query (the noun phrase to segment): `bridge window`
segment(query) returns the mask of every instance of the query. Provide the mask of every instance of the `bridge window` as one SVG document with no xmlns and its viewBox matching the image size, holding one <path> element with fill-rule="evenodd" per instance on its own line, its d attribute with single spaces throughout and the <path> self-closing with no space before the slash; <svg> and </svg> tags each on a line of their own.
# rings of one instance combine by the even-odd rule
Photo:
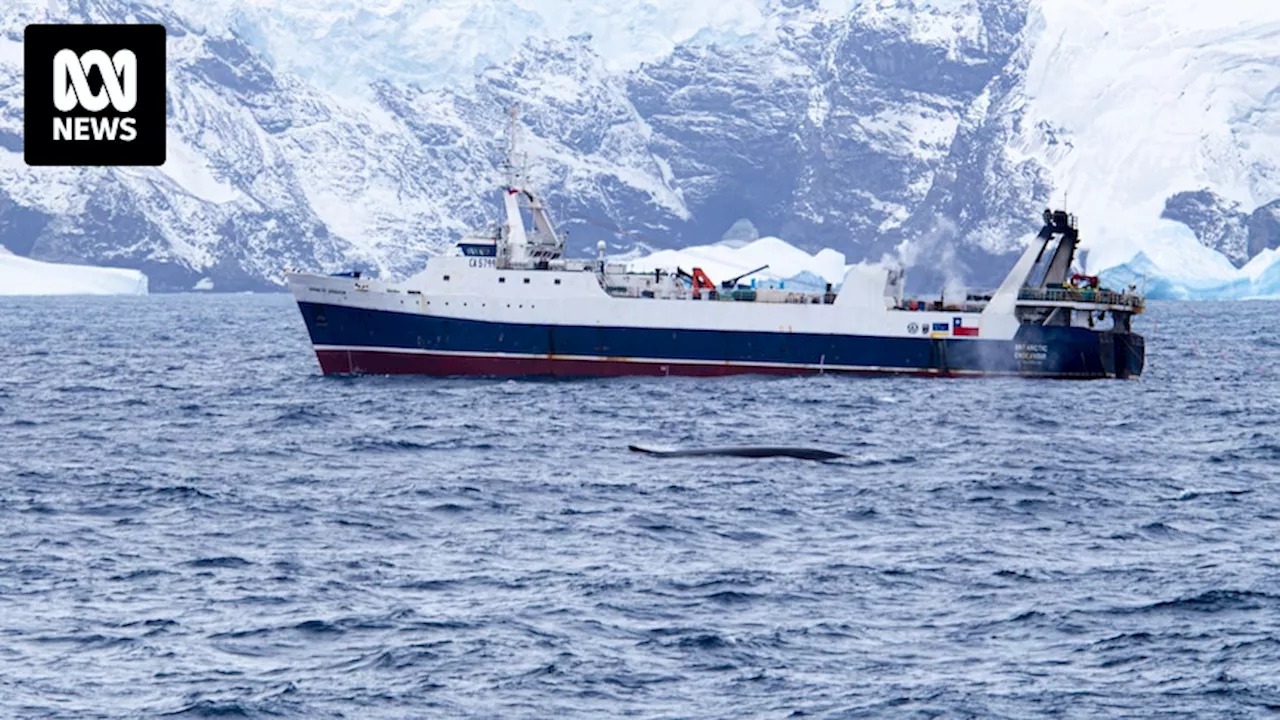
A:
<svg viewBox="0 0 1280 720">
<path fill-rule="evenodd" d="M 505 277 L 499 277 L 498 279 L 499 283 L 505 283 Z"/>
<path fill-rule="evenodd" d="M 462 249 L 464 255 L 471 256 L 476 256 L 491 257 L 496 256 L 496 245 L 490 244 L 464 244 L 458 244 Z"/>
<path fill-rule="evenodd" d="M 524 284 L 529 284 L 530 282 L 530 278 L 527 277 L 523 279 Z"/>
<path fill-rule="evenodd" d="M 554 280 L 554 284 L 556 285 L 560 285 L 561 283 L 561 279 L 558 279 L 558 278 Z"/>
<path fill-rule="evenodd" d="M 443 281 L 448 281 L 450 280 L 450 276 L 448 275 L 443 275 Z"/>
</svg>

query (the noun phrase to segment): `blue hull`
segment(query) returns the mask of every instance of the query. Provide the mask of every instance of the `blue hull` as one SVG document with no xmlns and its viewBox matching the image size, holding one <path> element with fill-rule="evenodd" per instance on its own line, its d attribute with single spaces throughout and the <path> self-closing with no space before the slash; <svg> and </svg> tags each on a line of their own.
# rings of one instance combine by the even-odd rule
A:
<svg viewBox="0 0 1280 720">
<path fill-rule="evenodd" d="M 298 302 L 324 374 L 398 374 L 510 376 L 722 375 L 744 373 L 794 374 L 828 372 L 903 373 L 934 375 L 1016 375 L 1070 378 L 1136 377 L 1143 371 L 1144 345 L 1142 335 L 1095 332 L 1084 328 L 1023 326 L 1013 341 L 972 338 L 904 338 L 793 333 L 535 325 L 475 321 Z"/>
</svg>

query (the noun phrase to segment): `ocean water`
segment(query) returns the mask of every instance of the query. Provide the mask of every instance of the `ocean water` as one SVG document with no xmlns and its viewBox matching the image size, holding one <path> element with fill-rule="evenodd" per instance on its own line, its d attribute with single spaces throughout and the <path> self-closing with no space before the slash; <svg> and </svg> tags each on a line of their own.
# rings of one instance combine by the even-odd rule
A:
<svg viewBox="0 0 1280 720">
<path fill-rule="evenodd" d="M 1138 326 L 1148 337 L 1148 372 L 1140 381 L 951 380 L 843 377 L 514 381 L 320 377 L 298 313 L 287 296 L 155 296 L 136 299 L 0 299 L 0 538 L 0 716 L 7 717 L 965 717 L 1261 717 L 1280 708 L 1280 340 L 1273 303 L 1155 304 Z M 849 461 L 818 463 L 789 459 L 653 458 L 627 452 L 629 443 L 673 447 L 760 443 L 816 446 L 851 453 Z"/>
</svg>

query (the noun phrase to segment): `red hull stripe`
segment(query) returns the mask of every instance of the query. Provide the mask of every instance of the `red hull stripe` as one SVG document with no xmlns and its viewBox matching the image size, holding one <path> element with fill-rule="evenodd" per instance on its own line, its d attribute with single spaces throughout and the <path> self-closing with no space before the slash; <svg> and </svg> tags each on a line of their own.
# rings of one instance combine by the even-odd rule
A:
<svg viewBox="0 0 1280 720">
<path fill-rule="evenodd" d="M 694 376 L 703 377 L 745 374 L 801 375 L 822 373 L 899 374 L 938 376 L 998 374 L 1014 375 L 1019 373 L 988 373 L 969 371 L 939 372 L 933 369 L 832 366 L 794 364 L 759 364 L 618 358 L 614 357 L 588 358 L 569 356 L 548 356 L 448 353 L 359 348 L 345 349 L 328 346 L 316 348 L 316 354 L 324 374 L 411 374 L 437 376 L 483 376 L 506 377 L 533 376 L 608 377 L 640 375 L 647 376 Z"/>
</svg>

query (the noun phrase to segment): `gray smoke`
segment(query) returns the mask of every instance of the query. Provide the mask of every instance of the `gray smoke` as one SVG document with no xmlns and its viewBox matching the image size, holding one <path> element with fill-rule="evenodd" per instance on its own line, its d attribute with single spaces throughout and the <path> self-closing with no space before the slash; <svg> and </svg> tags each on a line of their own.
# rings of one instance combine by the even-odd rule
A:
<svg viewBox="0 0 1280 720">
<path fill-rule="evenodd" d="M 929 230 L 912 238 L 905 239 L 896 247 L 896 256 L 886 256 L 884 262 L 899 265 L 909 270 L 913 268 L 926 271 L 926 275 L 942 278 L 942 298 L 945 303 L 962 304 L 967 296 L 967 283 L 965 279 L 970 270 L 959 258 L 957 251 L 959 232 L 954 222 L 944 216 L 935 216 L 933 225 Z"/>
</svg>

